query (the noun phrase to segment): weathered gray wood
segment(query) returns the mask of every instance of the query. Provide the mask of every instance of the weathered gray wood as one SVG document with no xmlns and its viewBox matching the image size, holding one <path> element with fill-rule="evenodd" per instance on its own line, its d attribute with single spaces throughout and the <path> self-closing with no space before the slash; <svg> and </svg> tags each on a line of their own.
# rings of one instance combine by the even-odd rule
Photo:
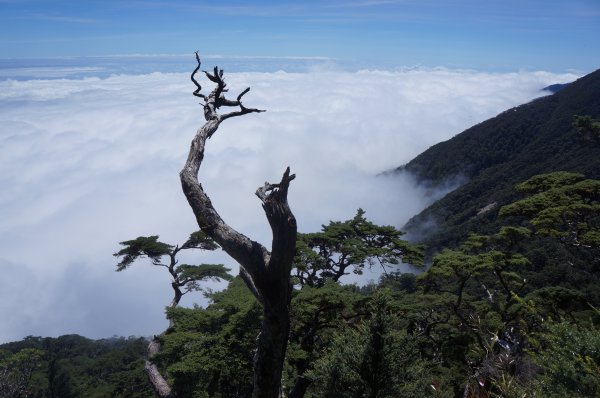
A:
<svg viewBox="0 0 600 398">
<path fill-rule="evenodd" d="M 176 396 L 156 365 L 153 362 L 153 357 L 160 352 L 160 343 L 157 337 L 154 336 L 147 349 L 147 359 L 145 363 L 145 372 L 157 396 L 161 398 L 175 398 Z M 166 267 L 173 278 L 171 285 L 174 293 L 174 297 L 169 305 L 170 308 L 176 308 L 184 293 L 179 289 L 182 285 L 175 270 L 176 260 L 176 255 L 181 250 L 178 245 L 169 256 L 170 261 L 168 266 L 164 265 Z M 173 328 L 173 321 L 169 318 L 169 328 Z"/>
<path fill-rule="evenodd" d="M 154 390 L 158 397 L 163 398 L 174 398 L 175 396 L 172 392 L 171 388 L 161 374 L 156 365 L 152 362 L 152 358 L 160 351 L 160 344 L 156 337 L 151 341 L 148 347 L 148 358 L 145 363 L 145 371 L 150 381 Z"/>
<path fill-rule="evenodd" d="M 289 313 L 292 286 L 290 280 L 290 274 L 295 251 L 297 228 L 295 218 L 290 209 L 287 200 L 289 184 L 296 176 L 291 174 L 288 166 L 279 184 L 266 183 L 256 191 L 272 230 L 273 236 L 271 251 L 230 227 L 219 215 L 198 180 L 198 171 L 203 160 L 206 142 L 217 130 L 221 122 L 229 118 L 263 110 L 247 108 L 241 102 L 243 96 L 248 92 L 249 88 L 240 93 L 235 100 L 225 99 L 226 85 L 223 79 L 223 70 L 215 67 L 213 73 L 204 72 L 209 80 L 217 85 L 208 95 L 201 94 L 201 87 L 194 77 L 200 68 L 200 59 L 196 52 L 198 65 L 192 74 L 191 79 L 197 87 L 193 94 L 204 100 L 203 109 L 206 123 L 198 129 L 190 147 L 188 158 L 180 174 L 183 191 L 192 209 L 200 228 L 223 248 L 240 266 L 240 275 L 263 307 L 263 319 L 254 361 L 254 398 L 279 398 L 282 372 L 290 326 Z M 217 113 L 221 106 L 240 107 L 235 111 L 224 114 Z"/>
</svg>

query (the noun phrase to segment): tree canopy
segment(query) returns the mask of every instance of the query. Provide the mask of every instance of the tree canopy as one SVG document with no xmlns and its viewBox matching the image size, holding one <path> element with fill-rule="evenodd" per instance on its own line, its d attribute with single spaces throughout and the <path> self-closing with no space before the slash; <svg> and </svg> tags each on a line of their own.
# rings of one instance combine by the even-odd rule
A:
<svg viewBox="0 0 600 398">
<path fill-rule="evenodd" d="M 314 287 L 323 285 L 327 279 L 338 281 L 342 277 L 351 273 L 362 274 L 364 267 L 381 266 L 385 272 L 391 266 L 404 262 L 417 266 L 422 265 L 422 253 L 421 248 L 402 239 L 404 233 L 392 226 L 383 226 L 377 225 L 366 219 L 364 210 L 358 209 L 356 215 L 351 219 L 342 222 L 338 221 L 332 221 L 327 225 L 323 225 L 320 232 L 299 234 L 298 239 L 296 256 L 294 262 L 295 269 L 294 274 L 300 284 Z"/>
</svg>

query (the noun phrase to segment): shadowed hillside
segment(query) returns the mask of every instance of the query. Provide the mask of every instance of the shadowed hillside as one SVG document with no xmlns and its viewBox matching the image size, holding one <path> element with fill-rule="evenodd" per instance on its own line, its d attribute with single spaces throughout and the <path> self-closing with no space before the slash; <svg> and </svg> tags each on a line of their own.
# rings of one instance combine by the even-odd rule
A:
<svg viewBox="0 0 600 398">
<path fill-rule="evenodd" d="M 442 246 L 455 246 L 466 238 L 469 232 L 489 233 L 497 228 L 497 214 L 500 207 L 516 198 L 513 189 L 515 184 L 537 174 L 560 170 L 579 172 L 591 178 L 600 178 L 600 148 L 582 140 L 572 125 L 574 115 L 600 116 L 600 69 L 564 87 L 560 92 L 508 110 L 493 118 L 472 127 L 449 140 L 433 146 L 399 169 L 410 172 L 424 183 L 436 186 L 449 178 L 460 176 L 466 177 L 466 183 L 441 199 L 410 220 L 405 227 L 415 240 L 425 243 L 435 252 Z"/>
</svg>

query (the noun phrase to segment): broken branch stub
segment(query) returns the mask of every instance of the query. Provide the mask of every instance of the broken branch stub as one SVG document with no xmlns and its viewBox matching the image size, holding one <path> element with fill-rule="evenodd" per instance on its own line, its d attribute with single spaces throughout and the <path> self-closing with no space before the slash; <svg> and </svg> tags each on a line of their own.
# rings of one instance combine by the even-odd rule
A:
<svg viewBox="0 0 600 398">
<path fill-rule="evenodd" d="M 192 141 L 187 160 L 180 174 L 183 191 L 193 211 L 200 228 L 216 242 L 240 265 L 240 275 L 248 287 L 261 303 L 263 310 L 263 319 L 254 364 L 254 398 L 279 398 L 281 378 L 290 325 L 289 314 L 292 286 L 290 277 L 296 244 L 297 227 L 295 218 L 287 202 L 287 195 L 290 182 L 295 178 L 288 166 L 279 184 L 266 184 L 255 192 L 260 199 L 271 228 L 273 237 L 271 251 L 229 226 L 221 217 L 213 206 L 209 197 L 204 191 L 198 179 L 198 172 L 203 160 L 206 142 L 217 130 L 221 122 L 229 118 L 265 111 L 258 109 L 245 107 L 242 103 L 242 97 L 249 92 L 250 88 L 246 88 L 233 100 L 227 99 L 225 95 L 227 91 L 222 69 L 215 67 L 212 74 L 203 70 L 207 78 L 217 86 L 207 95 L 201 93 L 202 87 L 195 78 L 201 64 L 199 55 L 196 53 L 197 66 L 190 77 L 196 88 L 192 95 L 204 99 L 203 107 L 206 123 L 198 129 Z M 220 106 L 239 107 L 239 109 L 225 114 L 218 113 Z"/>
</svg>

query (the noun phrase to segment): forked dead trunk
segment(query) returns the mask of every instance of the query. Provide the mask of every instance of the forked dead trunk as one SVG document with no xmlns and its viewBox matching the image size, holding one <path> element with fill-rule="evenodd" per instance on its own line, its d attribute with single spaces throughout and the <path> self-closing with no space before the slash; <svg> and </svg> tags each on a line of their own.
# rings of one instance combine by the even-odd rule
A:
<svg viewBox="0 0 600 398">
<path fill-rule="evenodd" d="M 280 398 L 281 378 L 290 326 L 289 310 L 292 289 L 290 275 L 295 250 L 297 229 L 295 218 L 287 204 L 287 195 L 289 184 L 295 177 L 288 168 L 278 184 L 266 184 L 256 190 L 256 194 L 262 202 L 263 208 L 272 230 L 273 236 L 271 251 L 230 227 L 218 214 L 198 180 L 198 172 L 203 159 L 206 141 L 216 132 L 221 122 L 229 118 L 263 110 L 247 108 L 240 102 L 242 98 L 250 89 L 245 90 L 234 100 L 225 99 L 226 85 L 223 79 L 223 71 L 216 67 L 213 73 L 204 72 L 209 80 L 217 85 L 208 95 L 201 94 L 201 87 L 195 79 L 195 75 L 200 68 L 200 59 L 196 53 L 198 65 L 190 77 L 198 89 L 193 94 L 204 100 L 204 114 L 206 122 L 197 132 L 191 144 L 187 161 L 180 174 L 183 191 L 193 211 L 200 228 L 216 242 L 240 265 L 240 275 L 263 307 L 263 319 L 254 361 L 254 387 L 252 397 L 257 398 Z M 224 114 L 217 113 L 220 106 L 239 107 L 236 111 Z"/>
</svg>

